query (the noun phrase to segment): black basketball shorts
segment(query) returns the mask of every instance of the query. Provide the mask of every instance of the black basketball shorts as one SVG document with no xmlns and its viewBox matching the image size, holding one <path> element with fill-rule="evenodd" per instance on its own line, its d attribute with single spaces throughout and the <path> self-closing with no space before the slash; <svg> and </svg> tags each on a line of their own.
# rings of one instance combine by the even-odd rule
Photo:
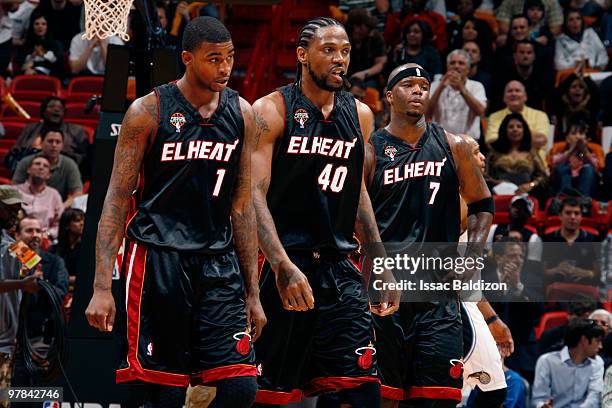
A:
<svg viewBox="0 0 612 408">
<path fill-rule="evenodd" d="M 254 352 L 247 329 L 244 283 L 234 251 L 218 255 L 190 254 L 169 250 L 148 248 L 138 243 L 128 241 L 122 263 L 123 297 L 117 303 L 117 320 L 114 331 L 119 341 L 121 361 L 115 377 L 118 383 L 140 381 L 171 386 L 182 386 L 202 384 L 213 384 L 220 379 L 243 376 L 257 376 L 254 361 Z"/>
<path fill-rule="evenodd" d="M 384 317 L 374 316 L 374 322 L 377 342 L 378 360 L 382 385 L 381 392 L 383 398 L 394 400 L 461 400 L 462 377 L 460 360 L 463 354 L 463 330 L 458 300 L 435 302 L 402 302 L 398 311 L 394 315 Z"/>
<path fill-rule="evenodd" d="M 327 255 L 317 252 L 289 253 L 291 260 L 306 276 L 313 291 L 315 302 L 314 309 L 304 312 L 284 310 L 275 282 L 275 275 L 267 261 L 263 263 L 260 279 L 260 296 L 268 321 L 261 338 L 255 343 L 260 388 L 255 401 L 266 404 L 285 404 L 301 400 L 303 396 L 310 396 L 359 386 L 368 382 L 378 382 L 372 322 L 367 295 L 364 291 L 361 274 L 354 264 L 343 254 Z"/>
</svg>

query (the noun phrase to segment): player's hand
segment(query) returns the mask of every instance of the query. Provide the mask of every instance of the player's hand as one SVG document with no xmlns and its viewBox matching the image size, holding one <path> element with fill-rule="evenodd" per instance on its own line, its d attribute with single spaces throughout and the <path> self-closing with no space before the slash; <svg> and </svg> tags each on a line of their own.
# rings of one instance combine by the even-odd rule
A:
<svg viewBox="0 0 612 408">
<path fill-rule="evenodd" d="M 553 401 L 551 400 L 549 400 L 545 402 L 541 407 L 542 408 L 553 408 Z"/>
<path fill-rule="evenodd" d="M 31 275 L 26 277 L 21 280 L 22 290 L 23 290 L 28 293 L 32 294 L 37 292 L 41 289 L 38 283 L 38 277 L 34 275 Z"/>
<path fill-rule="evenodd" d="M 260 336 L 263 328 L 267 323 L 267 319 L 264 312 L 260 300 L 258 293 L 253 295 L 248 295 L 246 299 L 246 314 L 248 327 L 247 331 L 251 334 L 253 342 L 257 340 Z"/>
<path fill-rule="evenodd" d="M 286 310 L 295 311 L 306 311 L 314 308 L 314 299 L 313 292 L 305 275 L 301 272 L 297 266 L 290 261 L 284 261 L 279 264 L 279 268 L 276 274 L 276 283 L 283 306 Z"/>
<path fill-rule="evenodd" d="M 385 316 L 393 314 L 398 310 L 401 299 L 401 292 L 398 290 L 382 290 L 380 293 L 380 302 L 377 304 L 371 304 L 370 307 L 371 312 L 380 316 Z M 395 278 L 392 272 L 386 269 L 380 276 L 384 284 L 391 284 L 396 282 Z M 388 285 L 383 286 L 388 288 Z"/>
<path fill-rule="evenodd" d="M 91 326 L 103 332 L 112 332 L 116 312 L 114 299 L 110 290 L 94 290 L 94 293 L 85 313 L 88 321 Z"/>
<path fill-rule="evenodd" d="M 511 332 L 507 325 L 500 319 L 498 319 L 488 325 L 490 331 L 498 346 L 498 348 L 502 357 L 505 358 L 511 355 L 514 351 L 514 344 Z"/>
</svg>

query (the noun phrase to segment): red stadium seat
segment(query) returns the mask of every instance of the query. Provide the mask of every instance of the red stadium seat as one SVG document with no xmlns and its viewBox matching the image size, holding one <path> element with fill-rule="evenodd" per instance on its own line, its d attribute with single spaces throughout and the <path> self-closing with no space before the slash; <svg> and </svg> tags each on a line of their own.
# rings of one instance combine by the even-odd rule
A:
<svg viewBox="0 0 612 408">
<path fill-rule="evenodd" d="M 89 144 L 93 144 L 94 143 L 95 133 L 95 129 L 89 126 L 81 126 L 86 133 L 87 133 L 88 137 Z"/>
<path fill-rule="evenodd" d="M 568 313 L 565 311 L 555 311 L 546 313 L 542 316 L 540 320 L 540 324 L 536 327 L 535 332 L 536 339 L 539 340 L 541 336 L 544 331 L 552 328 L 560 326 L 566 323 L 568 319 Z"/>
<path fill-rule="evenodd" d="M 50 96 L 61 96 L 61 84 L 58 78 L 42 75 L 22 75 L 14 78 L 11 84 L 10 92 L 14 98 L 18 101 L 28 100 L 33 101 L 41 101 Z"/>
<path fill-rule="evenodd" d="M 0 185 L 11 185 L 12 183 L 11 179 L 10 178 L 0 177 Z"/>
<path fill-rule="evenodd" d="M 98 104 L 88 113 L 85 112 L 85 102 L 70 102 L 66 104 L 65 119 L 86 119 L 98 121 L 100 114 L 100 109 Z"/>
<path fill-rule="evenodd" d="M 5 129 L 5 134 L 4 139 L 16 140 L 21 134 L 27 123 L 25 122 L 16 122 L 12 121 L 8 122 L 3 121 L 2 123 Z"/>
<path fill-rule="evenodd" d="M 0 148 L 6 148 L 11 149 L 15 144 L 15 140 L 11 139 L 0 139 Z"/>
<path fill-rule="evenodd" d="M 20 101 L 19 104 L 32 118 L 40 119 L 40 102 L 25 100 L 27 101 Z M 0 114 L 0 118 L 5 119 L 11 120 L 15 118 L 19 120 L 23 118 L 8 105 L 4 105 Z"/>
<path fill-rule="evenodd" d="M 100 76 L 84 76 L 82 77 L 78 77 L 71 79 L 68 85 L 67 96 L 67 100 L 71 102 L 85 102 L 93 95 L 102 95 L 104 81 L 104 77 Z"/>
<path fill-rule="evenodd" d="M 546 288 L 546 298 L 550 301 L 578 301 L 593 300 L 598 301 L 600 297 L 599 291 L 597 287 L 583 284 L 559 282 L 550 283 Z"/>
</svg>

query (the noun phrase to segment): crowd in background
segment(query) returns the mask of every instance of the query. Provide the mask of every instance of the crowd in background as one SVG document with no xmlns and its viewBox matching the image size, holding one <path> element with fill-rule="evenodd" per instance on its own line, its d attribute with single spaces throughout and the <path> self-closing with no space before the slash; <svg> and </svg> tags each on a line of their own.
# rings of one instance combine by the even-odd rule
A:
<svg viewBox="0 0 612 408">
<path fill-rule="evenodd" d="M 475 139 L 486 158 L 483 174 L 494 196 L 510 196 L 507 220 L 494 223 L 487 242 L 502 243 L 490 259 L 491 279 L 509 283 L 511 290 L 493 305 L 513 333 L 517 351 L 505 361 L 509 390 L 506 408 L 525 406 L 525 395 L 539 408 L 553 398 L 555 407 L 564 406 L 562 401 L 582 401 L 584 407 L 598 407 L 602 398 L 612 404 L 612 371 L 608 372 L 604 388 L 604 371 L 612 362 L 612 315 L 592 301 L 559 305 L 533 301 L 535 288 L 544 289 L 555 283 L 576 283 L 591 286 L 604 293 L 612 280 L 612 239 L 607 226 L 588 229 L 587 220 L 594 214 L 603 214 L 612 195 L 612 156 L 606 127 L 612 125 L 612 2 L 605 0 L 342 0 L 330 3 L 330 13 L 345 24 L 352 46 L 348 76 L 353 94 L 374 110 L 377 128 L 388 124 L 389 110 L 384 91 L 387 76 L 396 66 L 411 62 L 422 65 L 433 78 L 427 116 L 451 132 L 465 134 Z M 78 261 L 86 207 L 85 188 L 91 174 L 92 147 L 82 126 L 64 122 L 67 102 L 57 96 L 41 101 L 41 122 L 27 124 L 4 161 L 11 173 L 13 187 L 0 186 L 1 254 L 16 240 L 21 240 L 44 255 L 37 274 L 57 286 L 69 310 L 70 296 L 78 276 Z M 83 6 L 81 0 L 15 0 L 0 4 L 0 72 L 7 81 L 18 75 L 51 75 L 65 83 L 76 75 L 103 75 L 108 44 L 123 44 L 117 36 L 106 40 L 83 40 Z M 13 351 L 21 291 L 35 293 L 38 289 L 29 279 L 21 277 L 16 259 L 3 256 L 0 280 L 19 280 L 14 289 L 0 294 L 0 312 L 6 321 L 0 322 L 0 380 L 5 379 L 1 357 Z M 211 15 L 222 19 L 225 9 L 209 4 L 194 9 L 188 2 L 157 2 L 156 8 L 165 44 L 180 45 L 181 30 L 193 15 Z M 568 323 L 536 334 L 542 315 L 566 308 Z M 537 214 L 558 218 L 557 228 L 544 229 L 534 221 Z M 572 244 L 601 242 L 587 253 L 572 253 Z M 563 369 L 581 374 L 577 384 L 563 384 Z M 548 253 L 542 241 L 566 246 L 567 251 Z"/>
</svg>

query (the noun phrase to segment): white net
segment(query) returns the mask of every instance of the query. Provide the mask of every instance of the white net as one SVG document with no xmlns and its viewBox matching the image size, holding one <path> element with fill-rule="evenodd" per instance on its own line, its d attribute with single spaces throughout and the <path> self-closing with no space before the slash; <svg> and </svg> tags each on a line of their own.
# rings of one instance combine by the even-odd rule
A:
<svg viewBox="0 0 612 408">
<path fill-rule="evenodd" d="M 129 35 L 127 34 L 128 26 L 128 17 L 133 0 L 84 0 L 85 8 L 85 33 L 82 38 L 92 40 L 97 38 L 102 39 L 117 35 L 125 42 L 129 41 Z"/>
</svg>

